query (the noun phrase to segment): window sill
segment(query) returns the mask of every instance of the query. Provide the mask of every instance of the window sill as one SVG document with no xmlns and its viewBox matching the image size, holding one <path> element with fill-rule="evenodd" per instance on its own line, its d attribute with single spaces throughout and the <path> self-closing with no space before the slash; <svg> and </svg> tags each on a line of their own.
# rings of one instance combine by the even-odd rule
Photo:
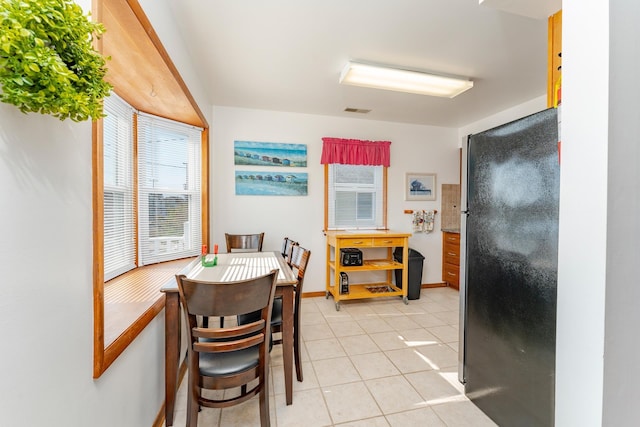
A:
<svg viewBox="0 0 640 427">
<path fill-rule="evenodd" d="M 196 258 L 186 258 L 178 260 L 160 263 L 137 268 L 113 279 L 104 283 L 104 343 L 105 349 L 115 343 L 119 338 L 128 336 L 132 337 L 124 343 L 126 347 L 137 335 L 163 308 L 164 294 L 160 292 L 160 288 L 170 280 L 174 280 L 175 275 L 192 262 Z"/>
</svg>

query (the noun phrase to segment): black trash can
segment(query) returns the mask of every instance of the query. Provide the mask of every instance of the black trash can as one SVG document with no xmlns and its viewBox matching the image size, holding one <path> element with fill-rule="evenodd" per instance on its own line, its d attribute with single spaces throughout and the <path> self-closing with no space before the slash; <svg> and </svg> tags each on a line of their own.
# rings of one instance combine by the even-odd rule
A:
<svg viewBox="0 0 640 427">
<path fill-rule="evenodd" d="M 420 299 L 422 274 L 423 270 L 423 264 L 425 257 L 419 252 L 409 247 L 408 254 L 408 283 L 407 296 L 409 300 Z M 403 247 L 397 247 L 394 251 L 394 261 L 402 263 L 403 261 Z M 397 269 L 395 271 L 396 287 L 403 288 L 402 277 L 402 270 Z"/>
</svg>

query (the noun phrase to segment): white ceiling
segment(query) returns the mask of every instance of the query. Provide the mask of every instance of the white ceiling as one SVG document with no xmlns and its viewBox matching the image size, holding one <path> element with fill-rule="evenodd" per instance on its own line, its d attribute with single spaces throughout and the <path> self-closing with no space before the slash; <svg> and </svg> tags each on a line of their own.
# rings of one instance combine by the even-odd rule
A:
<svg viewBox="0 0 640 427">
<path fill-rule="evenodd" d="M 172 0 L 173 12 L 213 105 L 273 110 L 442 126 L 459 127 L 546 93 L 547 19 L 536 19 L 505 11 L 510 6 L 499 0 L 501 9 L 479 5 L 478 0 Z M 439 98 L 342 85 L 338 84 L 339 74 L 349 59 L 467 77 L 476 82 L 473 88 L 453 99 Z M 550 0 L 513 0 L 520 5 L 525 2 L 547 8 Z M 346 113 L 346 107 L 371 110 L 369 114 Z"/>
</svg>

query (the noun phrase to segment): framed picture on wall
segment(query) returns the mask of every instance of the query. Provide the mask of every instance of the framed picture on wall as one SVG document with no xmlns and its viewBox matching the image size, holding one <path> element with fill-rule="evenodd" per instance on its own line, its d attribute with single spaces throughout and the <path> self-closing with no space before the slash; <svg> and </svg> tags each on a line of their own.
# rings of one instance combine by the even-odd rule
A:
<svg viewBox="0 0 640 427">
<path fill-rule="evenodd" d="M 308 173 L 279 172 L 267 171 L 243 171 L 235 171 L 235 195 L 242 195 L 265 196 L 306 196 L 308 192 Z"/>
<path fill-rule="evenodd" d="M 436 200 L 436 174 L 432 173 L 406 173 L 405 178 L 405 200 L 410 201 L 431 201 Z"/>
<path fill-rule="evenodd" d="M 242 141 L 236 140 L 234 143 L 234 165 L 241 165 L 269 166 L 278 167 L 307 167 L 307 148 L 306 144 L 297 144 L 266 142 Z"/>
</svg>

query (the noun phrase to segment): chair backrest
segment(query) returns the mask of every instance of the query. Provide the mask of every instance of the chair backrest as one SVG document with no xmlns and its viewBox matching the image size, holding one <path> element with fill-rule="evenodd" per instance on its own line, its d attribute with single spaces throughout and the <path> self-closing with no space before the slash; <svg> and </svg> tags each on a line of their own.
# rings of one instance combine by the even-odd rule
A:
<svg viewBox="0 0 640 427">
<path fill-rule="evenodd" d="M 264 232 L 260 233 L 252 234 L 233 234 L 225 233 L 225 237 L 227 249 L 227 252 L 261 252 L 264 238 Z"/>
<path fill-rule="evenodd" d="M 184 308 L 185 315 L 195 317 L 200 316 L 230 316 L 257 311 L 269 306 L 269 300 L 273 298 L 278 270 L 273 270 L 268 274 L 254 278 L 245 280 L 225 282 L 212 282 L 189 279 L 184 275 L 176 275 L 181 302 Z M 186 320 L 191 321 L 191 317 Z"/>
<path fill-rule="evenodd" d="M 287 264 L 291 265 L 291 259 L 292 251 L 294 246 L 298 245 L 298 242 L 295 241 L 287 237 L 286 236 L 283 240 L 282 248 L 281 249 L 281 253 L 284 259 Z"/>
<path fill-rule="evenodd" d="M 299 301 L 301 297 L 303 285 L 305 274 L 310 257 L 311 251 L 302 247 L 296 244 L 292 249 L 291 261 L 290 263 L 292 270 L 297 277 L 298 281 L 296 288 L 296 310 L 299 306 Z"/>
</svg>

